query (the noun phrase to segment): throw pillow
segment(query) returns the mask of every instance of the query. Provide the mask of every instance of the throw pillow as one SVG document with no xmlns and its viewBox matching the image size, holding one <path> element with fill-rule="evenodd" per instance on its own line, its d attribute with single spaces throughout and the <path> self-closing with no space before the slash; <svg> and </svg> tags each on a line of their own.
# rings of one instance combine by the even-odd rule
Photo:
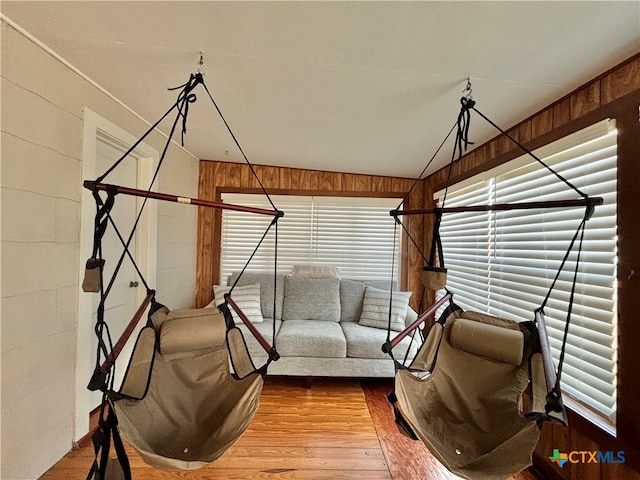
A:
<svg viewBox="0 0 640 480">
<path fill-rule="evenodd" d="M 309 264 L 297 264 L 292 266 L 292 276 L 300 276 L 310 278 L 324 278 L 339 277 L 340 273 L 339 268 L 331 265 Z"/>
<path fill-rule="evenodd" d="M 295 276 L 285 276 L 285 295 L 283 309 L 283 320 L 320 320 L 336 322 L 340 322 L 340 295 L 339 290 L 340 280 L 336 278 L 310 278 Z"/>
<path fill-rule="evenodd" d="M 365 291 L 362 313 L 358 324 L 387 330 L 389 320 L 390 294 L 392 295 L 391 312 L 391 329 L 395 331 L 402 331 L 405 327 L 409 298 L 413 292 L 403 292 L 397 291 L 391 292 L 368 286 Z"/>
<path fill-rule="evenodd" d="M 282 308 L 284 296 L 284 286 L 285 274 L 279 274 L 274 277 L 273 273 L 246 271 L 238 281 L 239 272 L 233 272 L 229 277 L 227 281 L 227 285 L 232 285 L 238 280 L 237 287 L 251 285 L 256 283 L 260 284 L 261 310 L 263 317 L 269 319 L 276 318 L 282 320 Z M 275 314 L 274 311 L 274 302 L 275 304 Z"/>
<path fill-rule="evenodd" d="M 261 310 L 260 301 L 260 284 L 256 283 L 251 285 L 243 286 L 236 286 L 231 295 L 232 299 L 252 323 L 261 323 L 264 321 Z M 217 307 L 224 303 L 224 295 L 230 291 L 230 286 L 217 285 L 213 287 L 214 291 L 214 304 Z M 243 323 L 238 315 L 233 308 L 230 308 L 234 321 L 237 325 Z"/>
</svg>

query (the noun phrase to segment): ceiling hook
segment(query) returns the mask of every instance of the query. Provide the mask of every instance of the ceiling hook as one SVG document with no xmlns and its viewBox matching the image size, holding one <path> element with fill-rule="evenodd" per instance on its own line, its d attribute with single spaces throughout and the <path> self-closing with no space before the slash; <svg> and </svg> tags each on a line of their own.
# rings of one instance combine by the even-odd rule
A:
<svg viewBox="0 0 640 480">
<path fill-rule="evenodd" d="M 203 75 L 205 75 L 205 71 L 208 67 L 204 61 L 204 52 L 200 51 L 199 54 L 199 60 L 197 64 L 197 73 L 199 73 Z"/>
<path fill-rule="evenodd" d="M 467 82 L 465 87 L 462 91 L 461 93 L 465 94 L 465 98 L 469 100 L 473 100 L 472 93 L 472 85 L 470 79 L 470 77 L 467 77 Z"/>
</svg>

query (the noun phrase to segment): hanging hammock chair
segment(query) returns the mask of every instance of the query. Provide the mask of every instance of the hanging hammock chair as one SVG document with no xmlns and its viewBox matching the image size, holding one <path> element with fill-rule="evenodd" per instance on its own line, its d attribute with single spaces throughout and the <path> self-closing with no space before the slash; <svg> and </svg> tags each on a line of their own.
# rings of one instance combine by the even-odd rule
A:
<svg viewBox="0 0 640 480">
<path fill-rule="evenodd" d="M 139 335 L 124 381 L 117 395 L 112 395 L 112 404 L 118 419 L 120 432 L 136 449 L 148 464 L 158 468 L 188 470 L 202 467 L 220 457 L 240 436 L 248 426 L 257 408 L 263 383 L 263 372 L 255 370 L 240 331 L 236 326 L 228 329 L 223 315 L 215 308 L 170 311 L 159 303 L 151 307 L 151 324 L 143 329 Z"/>
<path fill-rule="evenodd" d="M 422 440 L 428 448 L 449 470 L 465 478 L 487 480 L 508 477 L 531 464 L 531 453 L 537 444 L 541 417 L 546 415 L 553 416 L 560 422 L 564 421 L 563 412 L 544 411 L 547 393 L 539 338 L 533 322 L 517 322 L 463 310 L 452 303 L 439 320 L 431 327 L 424 343 L 408 368 L 400 368 L 396 374 L 394 399 L 396 418 L 406 432 L 413 438 Z"/>
<path fill-rule="evenodd" d="M 602 198 L 590 198 L 546 165 L 517 141 L 508 137 L 580 195 L 581 199 L 511 204 L 481 205 L 446 207 L 443 200 L 437 209 L 395 210 L 390 213 L 403 228 L 424 259 L 423 285 L 434 292 L 443 289 L 444 294 L 409 326 L 392 339 L 390 328 L 383 348 L 393 359 L 393 348 L 406 336 L 418 330 L 420 326 L 433 319 L 440 308 L 445 310 L 428 331 L 417 354 L 408 366 L 394 359 L 396 366 L 395 389 L 389 396 L 399 428 L 413 439 L 422 440 L 429 450 L 453 473 L 473 480 L 494 480 L 506 478 L 531 465 L 531 459 L 543 422 L 552 421 L 566 426 L 567 419 L 560 388 L 560 380 L 585 225 Z M 585 207 L 584 217 L 571 241 L 546 297 L 533 316 L 533 320 L 517 321 L 495 317 L 479 312 L 465 311 L 455 304 L 453 293 L 446 289 L 447 276 L 439 230 L 442 216 L 454 212 L 558 208 Z M 578 245 L 573 281 L 560 356 L 557 369 L 552 358 L 544 318 L 544 307 L 577 241 Z M 434 227 L 429 258 L 425 255 L 399 219 L 403 215 L 419 215 L 434 214 Z M 471 109 L 496 126 L 475 109 L 475 103 L 468 94 L 461 99 L 461 110 L 456 123 L 449 134 L 457 127 L 457 134 L 449 174 L 457 151 L 460 157 L 468 142 L 469 116 Z"/>
<path fill-rule="evenodd" d="M 241 274 L 225 295 L 223 303 L 217 308 L 170 310 L 155 300 L 156 292 L 149 287 L 128 249 L 148 198 L 214 208 L 235 210 L 274 217 L 255 249 L 259 248 L 271 228 L 275 227 L 275 257 L 277 262 L 277 222 L 284 214 L 276 209 L 204 83 L 202 74 L 197 72 L 183 85 L 175 105 L 101 176 L 83 185 L 92 192 L 97 210 L 94 225 L 94 244 L 91 258 L 87 261 L 82 290 L 100 293 L 95 330 L 98 341 L 95 370 L 87 388 L 104 392 L 98 427 L 93 436 L 95 457 L 87 479 L 131 478 L 130 466 L 120 434 L 134 447 L 149 465 L 164 469 L 190 470 L 200 468 L 216 460 L 239 438 L 249 425 L 255 413 L 269 364 L 279 358 L 275 344 L 271 345 L 258 331 L 233 299 L 233 292 Z M 189 104 L 196 100 L 193 88 L 202 85 L 272 206 L 272 210 L 213 202 L 151 191 L 180 118 L 185 132 Z M 174 108 L 177 112 L 172 129 L 148 190 L 144 190 L 102 183 L 104 179 Z M 123 262 L 128 256 L 148 294 L 116 343 L 112 343 L 105 315 L 107 299 Z M 125 239 L 110 215 L 117 195 L 130 195 L 144 198 L 129 236 Z M 110 279 L 105 283 L 101 240 L 110 224 L 124 248 Z M 140 330 L 120 388 L 116 389 L 114 383 L 115 362 L 146 311 L 147 324 Z M 236 324 L 231 309 L 268 354 L 267 362 L 257 369 L 248 352 L 243 334 Z M 112 443 L 119 461 L 108 460 Z M 248 267 L 252 254 L 242 272 Z"/>
</svg>

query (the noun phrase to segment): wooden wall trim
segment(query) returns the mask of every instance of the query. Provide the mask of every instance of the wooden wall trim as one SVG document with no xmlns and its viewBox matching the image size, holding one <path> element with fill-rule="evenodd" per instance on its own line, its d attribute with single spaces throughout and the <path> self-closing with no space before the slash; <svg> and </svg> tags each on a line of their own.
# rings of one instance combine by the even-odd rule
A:
<svg viewBox="0 0 640 480">
<path fill-rule="evenodd" d="M 409 208 L 421 207 L 423 200 L 423 181 L 417 182 L 413 179 L 343 173 L 258 165 L 253 165 L 254 170 L 267 190 L 270 194 L 321 195 L 372 197 L 404 197 L 409 190 L 414 188 L 404 204 Z M 209 303 L 212 297 L 212 286 L 218 282 L 220 269 L 220 227 L 221 213 L 217 210 L 200 208 L 199 212 L 198 227 L 197 280 L 196 305 L 201 307 Z M 246 164 L 202 160 L 200 164 L 199 198 L 220 202 L 222 193 L 230 192 L 261 193 L 262 189 Z M 404 249 L 401 259 L 403 275 L 400 281 L 401 288 L 415 292 L 410 301 L 413 308 L 417 308 L 421 305 L 424 292 L 421 281 L 422 259 L 416 249 L 411 247 Z M 422 219 L 416 219 L 405 223 L 411 235 L 422 245 L 423 225 Z"/>
<path fill-rule="evenodd" d="M 338 196 L 335 191 L 319 190 L 285 189 L 269 189 L 269 195 L 281 195 L 304 196 L 335 196 L 385 198 L 397 198 L 401 200 L 406 192 L 375 192 L 375 193 L 364 191 L 351 191 L 339 192 Z M 263 194 L 262 190 L 254 188 L 243 188 L 221 187 L 217 189 L 217 197 L 220 201 L 222 194 L 227 193 L 254 194 Z"/>
<path fill-rule="evenodd" d="M 640 243 L 638 239 L 638 225 L 640 225 L 640 193 L 638 161 L 640 157 L 640 120 L 639 115 L 640 91 L 633 101 L 617 114 L 618 144 L 618 268 L 617 276 L 618 288 L 618 330 L 619 334 L 618 353 L 618 401 L 617 424 L 618 437 L 632 453 L 632 457 L 636 460 L 636 467 L 640 472 L 640 403 L 637 398 L 640 387 L 640 376 L 637 363 L 640 340 L 640 325 L 637 321 L 637 303 L 640 296 L 640 277 L 635 273 L 640 273 Z"/>
</svg>

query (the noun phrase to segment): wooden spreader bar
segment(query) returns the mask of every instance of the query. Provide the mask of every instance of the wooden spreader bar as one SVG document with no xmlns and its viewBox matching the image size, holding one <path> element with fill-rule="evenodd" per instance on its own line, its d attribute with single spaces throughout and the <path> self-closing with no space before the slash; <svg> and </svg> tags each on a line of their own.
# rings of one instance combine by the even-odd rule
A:
<svg viewBox="0 0 640 480">
<path fill-rule="evenodd" d="M 232 298 L 229 294 L 225 294 L 224 298 L 229 305 L 238 315 L 244 324 L 249 330 L 254 337 L 265 351 L 270 355 L 274 355 L 274 360 L 278 360 L 279 356 L 274 349 L 264 337 L 256 328 L 253 324 Z"/>
<path fill-rule="evenodd" d="M 284 212 L 277 210 L 273 210 L 216 202 L 194 198 L 178 196 L 176 195 L 150 191 L 115 185 L 100 183 L 86 180 L 83 184 L 86 189 L 93 191 L 111 191 L 120 194 L 149 198 L 177 203 L 190 204 L 198 206 L 239 211 L 272 216 L 277 217 L 282 217 Z"/>
<path fill-rule="evenodd" d="M 539 209 L 561 208 L 582 207 L 588 207 L 592 210 L 597 206 L 603 204 L 603 197 L 588 197 L 583 199 L 565 200 L 541 201 L 486 205 L 478 205 L 424 209 L 414 209 L 400 210 L 398 209 L 390 211 L 390 215 L 395 217 L 400 216 L 427 214 L 476 212 Z"/>
<path fill-rule="evenodd" d="M 154 290 L 150 290 L 143 301 L 134 314 L 132 318 L 120 337 L 107 357 L 100 367 L 95 370 L 88 388 L 95 391 L 103 386 L 105 376 L 113 366 L 119 355 L 138 324 L 144 313 L 154 297 L 156 292 Z"/>
</svg>

